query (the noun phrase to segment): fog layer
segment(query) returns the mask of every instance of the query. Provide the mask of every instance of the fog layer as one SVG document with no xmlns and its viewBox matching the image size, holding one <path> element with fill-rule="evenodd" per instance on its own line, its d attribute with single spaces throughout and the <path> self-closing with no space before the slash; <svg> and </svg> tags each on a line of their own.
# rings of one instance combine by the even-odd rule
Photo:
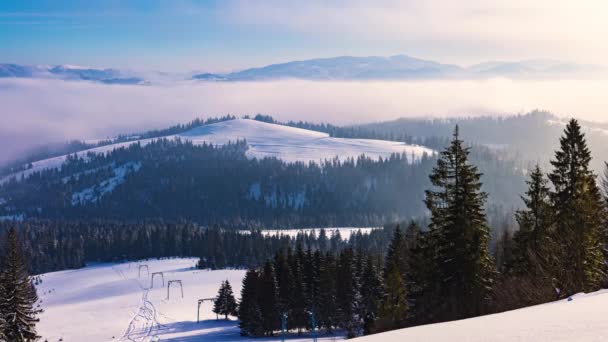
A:
<svg viewBox="0 0 608 342">
<path fill-rule="evenodd" d="M 183 82 L 167 85 L 143 86 L 112 86 L 89 83 L 32 79 L 1 79 L 0 84 L 0 164 L 18 156 L 34 146 L 71 139 L 89 139 L 109 137 L 121 133 L 137 132 L 184 122 L 200 117 L 265 113 L 281 120 L 302 120 L 348 124 L 394 119 L 400 117 L 432 117 L 515 114 L 535 109 L 549 110 L 560 116 L 570 116 L 605 122 L 605 110 L 608 106 L 608 99 L 605 95 L 608 81 L 594 80 L 567 80 L 521 81 L 501 79 L 481 81 L 343 82 L 318 82 L 294 80 L 266 82 Z"/>
</svg>

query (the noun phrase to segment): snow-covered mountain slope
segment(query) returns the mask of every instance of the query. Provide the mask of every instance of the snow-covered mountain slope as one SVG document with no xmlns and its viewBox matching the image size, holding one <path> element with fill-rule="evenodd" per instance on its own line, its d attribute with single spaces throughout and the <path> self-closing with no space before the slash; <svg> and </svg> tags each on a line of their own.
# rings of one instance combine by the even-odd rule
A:
<svg viewBox="0 0 608 342">
<path fill-rule="evenodd" d="M 350 157 L 356 157 L 364 154 L 371 158 L 388 157 L 394 153 L 406 153 L 411 160 L 417 160 L 425 154 L 432 155 L 434 151 L 426 147 L 396 142 L 379 140 L 334 138 L 324 133 L 247 119 L 236 119 L 197 127 L 191 130 L 175 135 L 164 137 L 171 139 L 178 138 L 191 141 L 195 144 L 210 143 L 216 145 L 221 145 L 239 140 L 246 140 L 249 147 L 246 155 L 251 158 L 277 157 L 288 162 L 300 161 L 305 162 L 317 162 L 337 157 L 343 160 Z M 35 172 L 50 168 L 58 168 L 65 162 L 67 155 L 52 158 L 34 162 L 30 169 L 5 177 L 0 183 L 4 182 L 13 177 L 19 179 L 22 175 L 26 177 Z M 79 157 L 85 158 L 88 153 L 104 153 L 120 147 L 125 147 L 135 143 L 140 143 L 144 145 L 158 138 L 153 138 L 108 145 L 78 152 Z"/>
<path fill-rule="evenodd" d="M 460 341 L 475 342 L 503 342 L 526 341 L 545 342 L 574 341 L 597 342 L 606 341 L 608 336 L 608 321 L 605 316 L 608 311 L 608 289 L 588 294 L 580 294 L 573 296 L 571 300 L 564 300 L 497 314 L 463 320 L 403 329 L 356 339 L 356 341 L 370 342 L 417 341 L 448 342 Z"/>
<path fill-rule="evenodd" d="M 244 270 L 200 270 L 193 268 L 198 259 L 168 259 L 116 264 L 101 264 L 89 266 L 82 269 L 56 272 L 41 275 L 42 283 L 37 288 L 43 310 L 37 328 L 42 341 L 84 341 L 91 342 L 124 341 L 150 342 L 157 341 L 235 341 L 250 340 L 240 336 L 237 322 L 233 319 L 228 321 L 218 320 L 212 312 L 212 303 L 208 301 L 201 305 L 200 316 L 201 323 L 197 323 L 197 299 L 214 298 L 222 281 L 227 280 L 231 283 L 235 297 L 239 298 Z M 183 299 L 179 286 L 170 288 L 170 298 L 167 300 L 167 283 L 171 280 L 181 280 L 183 287 Z M 151 273 L 163 272 L 165 286 L 161 285 L 161 277 L 156 275 L 151 288 Z M 310 336 L 290 336 L 290 341 L 310 341 Z M 278 341 L 279 337 L 255 339 L 255 341 Z M 143 267 L 139 275 L 139 265 L 148 265 L 149 273 Z M 341 339 L 334 335 L 326 340 Z"/>
</svg>

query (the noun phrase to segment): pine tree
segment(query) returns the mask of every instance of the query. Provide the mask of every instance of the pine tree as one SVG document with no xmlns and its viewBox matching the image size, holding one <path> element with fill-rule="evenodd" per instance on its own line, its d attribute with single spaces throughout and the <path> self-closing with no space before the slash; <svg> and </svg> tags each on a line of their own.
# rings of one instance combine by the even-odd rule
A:
<svg viewBox="0 0 608 342">
<path fill-rule="evenodd" d="M 328 252 L 322 260 L 319 272 L 320 276 L 319 287 L 320 285 L 319 296 L 319 302 L 323 304 L 317 309 L 319 325 L 325 328 L 330 334 L 337 323 L 336 314 L 336 265 L 334 256 Z"/>
<path fill-rule="evenodd" d="M 410 321 L 415 324 L 424 324 L 436 321 L 437 307 L 440 307 L 440 299 L 436 296 L 438 284 L 437 273 L 437 266 L 434 259 L 435 253 L 431 241 L 431 232 L 420 232 L 412 246 L 410 257 L 408 260 L 409 278 L 407 284 L 408 303 L 410 312 Z"/>
<path fill-rule="evenodd" d="M 432 276 L 437 283 L 437 297 L 441 299 L 444 305 L 436 308 L 440 319 L 459 319 L 479 315 L 488 301 L 496 273 L 495 267 L 490 255 L 488 246 L 490 237 L 484 210 L 484 206 L 487 195 L 481 191 L 482 184 L 480 180 L 481 176 L 477 168 L 468 162 L 469 148 L 463 146 L 457 125 L 451 143 L 441 154 L 430 177 L 434 189 L 426 191 L 426 204 L 431 213 L 430 234 L 430 245 L 433 251 L 436 275 Z"/>
<path fill-rule="evenodd" d="M 529 275 L 535 278 L 546 277 L 550 279 L 554 265 L 555 247 L 552 230 L 553 212 L 550 202 L 550 190 L 541 168 L 537 165 L 530 174 L 530 180 L 527 181 L 528 187 L 526 194 L 522 198 L 526 208 L 516 212 L 516 219 L 519 225 L 519 230 L 514 234 L 513 239 L 515 246 L 513 251 L 512 260 L 508 266 L 509 271 L 516 275 Z"/>
<path fill-rule="evenodd" d="M 239 325 L 241 335 L 255 337 L 263 335 L 264 331 L 261 311 L 259 305 L 260 296 L 259 293 L 259 273 L 254 269 L 249 269 L 243 280 L 241 295 L 238 311 Z"/>
<path fill-rule="evenodd" d="M 224 315 L 227 320 L 229 315 L 233 316 L 237 316 L 237 305 L 236 301 L 234 297 L 232 288 L 228 280 L 222 282 L 222 284 L 214 301 L 214 305 L 213 312 L 219 315 Z"/>
<path fill-rule="evenodd" d="M 406 273 L 407 264 L 405 254 L 406 249 L 405 245 L 405 241 L 399 226 L 396 226 L 386 257 L 383 275 L 384 284 L 383 297 L 378 312 L 379 315 L 378 326 L 380 330 L 388 330 L 397 329 L 404 326 L 408 313 L 408 307 L 406 285 Z"/>
<path fill-rule="evenodd" d="M 340 253 L 336 275 L 336 293 L 337 315 L 339 326 L 346 331 L 347 338 L 352 338 L 361 335 L 362 331 L 362 323 L 363 319 L 360 315 L 360 310 L 361 300 L 359 282 L 355 273 L 355 262 L 354 253 L 350 247 Z"/>
<path fill-rule="evenodd" d="M 273 264 L 268 260 L 264 265 L 260 281 L 260 308 L 262 316 L 264 330 L 266 334 L 272 336 L 276 330 L 280 327 L 280 322 L 277 284 Z"/>
<path fill-rule="evenodd" d="M 274 266 L 278 289 L 278 309 L 281 314 L 288 312 L 289 296 L 289 279 L 290 275 L 289 270 L 289 266 L 283 249 L 281 249 L 275 254 Z"/>
<path fill-rule="evenodd" d="M 361 296 L 362 300 L 361 311 L 364 318 L 364 334 L 367 335 L 374 332 L 374 323 L 377 317 L 378 305 L 382 295 L 382 284 L 379 273 L 373 261 L 371 254 L 368 254 L 361 280 Z"/>
<path fill-rule="evenodd" d="M 604 264 L 604 254 L 605 238 L 602 228 L 605 223 L 605 206 L 599 188 L 596 183 L 596 177 L 590 168 L 591 154 L 587 146 L 584 135 L 578 122 L 572 119 L 566 127 L 564 136 L 560 137 L 560 149 L 555 153 L 555 158 L 551 163 L 554 169 L 549 176 L 554 189 L 551 195 L 551 200 L 555 214 L 555 238 L 558 243 L 559 264 L 556 269 L 557 286 L 565 296 L 583 291 L 587 292 L 597 290 L 605 279 Z"/>
<path fill-rule="evenodd" d="M 16 342 L 27 341 L 33 341 L 39 338 L 36 333 L 35 325 L 39 320 L 35 317 L 42 311 L 34 307 L 38 299 L 35 288 L 27 272 L 25 264 L 22 255 L 21 246 L 15 229 L 11 228 L 7 235 L 5 247 L 6 254 L 2 272 L 0 275 L 0 315 L 5 321 L 4 334 L 7 340 Z"/>
<path fill-rule="evenodd" d="M 290 329 L 297 329 L 299 334 L 303 331 L 301 330 L 308 327 L 308 319 L 306 297 L 306 293 L 304 271 L 304 261 L 305 257 L 301 244 L 297 245 L 295 255 L 288 253 L 288 260 L 290 267 L 289 302 L 289 306 L 290 310 L 289 315 L 288 325 Z"/>
</svg>

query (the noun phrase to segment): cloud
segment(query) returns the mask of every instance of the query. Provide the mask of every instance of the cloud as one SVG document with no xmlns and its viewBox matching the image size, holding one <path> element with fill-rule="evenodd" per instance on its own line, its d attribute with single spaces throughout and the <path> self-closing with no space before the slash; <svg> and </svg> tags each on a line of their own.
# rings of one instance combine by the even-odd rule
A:
<svg viewBox="0 0 608 342">
<path fill-rule="evenodd" d="M 434 117 L 519 113 L 535 109 L 546 109 L 563 116 L 573 116 L 593 120 L 604 120 L 608 99 L 605 95 L 608 81 L 598 80 L 529 80 L 523 81 L 500 79 L 477 81 L 346 82 L 281 81 L 265 82 L 178 82 L 166 85 L 144 86 L 111 86 L 84 82 L 32 79 L 0 79 L 0 121 L 0 163 L 17 156 L 33 146 L 46 143 L 71 139 L 103 138 L 122 133 L 137 132 L 189 121 L 195 118 L 231 114 L 239 116 L 260 113 L 270 114 L 281 120 L 303 120 L 344 124 L 386 120 L 402 117 Z"/>
<path fill-rule="evenodd" d="M 460 63 L 471 63 L 489 58 L 514 59 L 553 57 L 602 64 L 608 56 L 608 47 L 604 42 L 608 32 L 605 17 L 608 5 L 604 0 L 583 0 L 579 1 L 563 0 L 474 0 L 452 1 L 438 0 L 326 1 L 288 2 L 277 0 L 254 2 L 243 0 L 225 2 L 226 20 L 238 26 L 272 28 L 278 32 L 289 31 L 308 35 L 321 40 L 341 44 L 345 41 L 354 41 L 364 51 L 369 51 L 369 46 L 385 46 L 404 53 L 428 57 L 439 56 L 444 60 L 456 60 Z"/>
</svg>

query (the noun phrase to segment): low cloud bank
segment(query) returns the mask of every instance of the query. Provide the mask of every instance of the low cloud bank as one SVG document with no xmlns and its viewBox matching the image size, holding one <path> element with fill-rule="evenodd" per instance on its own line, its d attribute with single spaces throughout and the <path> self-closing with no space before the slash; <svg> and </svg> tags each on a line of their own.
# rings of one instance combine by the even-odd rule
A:
<svg viewBox="0 0 608 342">
<path fill-rule="evenodd" d="M 522 113 L 534 109 L 545 109 L 562 116 L 571 116 L 604 122 L 608 99 L 605 95 L 608 81 L 596 80 L 578 80 L 519 81 L 500 79 L 480 81 L 343 82 L 319 82 L 294 80 L 263 82 L 183 82 L 166 85 L 144 86 L 112 86 L 81 82 L 32 79 L 1 79 L 0 84 L 0 164 L 18 156 L 35 146 L 72 139 L 105 138 L 121 133 L 137 132 L 189 121 L 196 117 L 220 116 L 226 114 L 241 115 L 261 113 L 269 114 L 281 120 L 303 120 L 344 124 L 387 120 L 402 117 L 435 117 Z"/>
</svg>

